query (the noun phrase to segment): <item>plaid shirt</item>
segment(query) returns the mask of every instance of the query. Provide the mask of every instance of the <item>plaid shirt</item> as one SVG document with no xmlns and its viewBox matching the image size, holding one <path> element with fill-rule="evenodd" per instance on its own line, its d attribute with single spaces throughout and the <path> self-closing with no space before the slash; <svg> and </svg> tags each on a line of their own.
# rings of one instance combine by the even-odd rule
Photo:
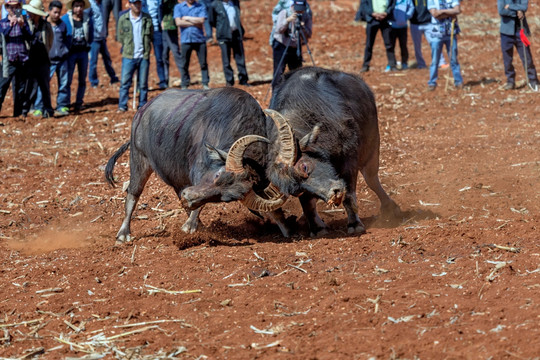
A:
<svg viewBox="0 0 540 360">
<path fill-rule="evenodd" d="M 26 22 L 22 30 L 19 24 L 16 24 L 12 27 L 8 18 L 5 18 L 0 21 L 0 32 L 4 35 L 7 57 L 8 61 L 13 62 L 19 61 L 25 63 L 28 59 L 28 51 L 26 47 L 25 40 L 29 37 L 30 33 L 28 25 Z"/>
</svg>

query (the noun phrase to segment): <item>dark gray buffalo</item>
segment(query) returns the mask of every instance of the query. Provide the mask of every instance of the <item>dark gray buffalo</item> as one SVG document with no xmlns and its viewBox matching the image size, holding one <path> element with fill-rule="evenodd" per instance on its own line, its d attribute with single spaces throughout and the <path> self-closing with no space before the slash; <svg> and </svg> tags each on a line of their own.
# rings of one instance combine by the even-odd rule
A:
<svg viewBox="0 0 540 360">
<path fill-rule="evenodd" d="M 379 149 L 380 143 L 377 110 L 373 93 L 362 79 L 352 74 L 313 67 L 306 67 L 286 74 L 282 83 L 275 90 L 269 107 L 276 111 L 265 111 L 274 119 L 279 131 L 273 131 L 269 137 L 274 146 L 268 162 L 267 177 L 282 195 L 299 196 L 303 211 L 308 221 L 312 235 L 324 233 L 327 227 L 317 213 L 316 203 L 317 197 L 332 205 L 339 205 L 342 200 L 348 216 L 348 233 L 363 233 L 366 229 L 357 214 L 358 210 L 356 191 L 358 171 L 361 172 L 367 184 L 377 195 L 381 203 L 381 211 L 384 216 L 399 216 L 401 212 L 398 206 L 387 194 L 381 186 L 378 175 L 379 165 Z"/>
<path fill-rule="evenodd" d="M 138 200 L 149 177 L 154 171 L 167 184 L 173 187 L 185 208 L 191 211 L 188 219 L 181 230 L 191 233 L 197 229 L 201 208 L 208 202 L 226 202 L 240 200 L 249 208 L 261 211 L 269 211 L 286 236 L 289 231 L 283 227 L 284 221 L 282 213 L 279 208 L 285 200 L 265 178 L 267 147 L 267 119 L 256 100 L 246 92 L 233 88 L 207 90 L 169 90 L 156 97 L 139 110 L 133 120 L 130 141 L 120 147 L 107 163 L 104 175 L 110 184 L 114 184 L 113 171 L 116 161 L 130 146 L 130 178 L 125 206 L 126 214 L 117 236 L 118 242 L 130 241 L 130 220 Z"/>
</svg>

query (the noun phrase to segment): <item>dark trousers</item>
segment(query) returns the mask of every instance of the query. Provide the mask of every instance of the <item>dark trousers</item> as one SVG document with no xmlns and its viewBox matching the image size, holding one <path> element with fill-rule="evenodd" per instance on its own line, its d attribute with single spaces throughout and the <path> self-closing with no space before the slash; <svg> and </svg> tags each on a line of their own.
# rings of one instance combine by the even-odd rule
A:
<svg viewBox="0 0 540 360">
<path fill-rule="evenodd" d="M 181 43 L 181 56 L 182 60 L 181 67 L 182 86 L 189 86 L 190 84 L 189 66 L 190 62 L 190 58 L 193 51 L 195 51 L 197 55 L 199 62 L 201 70 L 202 80 L 202 85 L 208 85 L 210 80 L 209 76 L 207 60 L 207 50 L 206 43 Z"/>
<path fill-rule="evenodd" d="M 248 81 L 248 76 L 245 61 L 245 53 L 242 39 L 239 31 L 237 30 L 232 32 L 232 41 L 219 41 L 219 45 L 221 50 L 223 69 L 226 82 L 229 86 L 234 84 L 234 73 L 230 61 L 232 52 L 238 69 L 238 77 L 239 83 L 245 85 Z"/>
<path fill-rule="evenodd" d="M 373 48 L 376 38 L 377 33 L 380 29 L 382 35 L 386 51 L 387 58 L 388 64 L 392 67 L 396 67 L 396 62 L 395 55 L 391 40 L 391 27 L 386 20 L 381 22 L 374 20 L 366 24 L 366 41 L 363 66 L 369 67 L 373 52 Z"/>
<path fill-rule="evenodd" d="M 390 36 L 391 35 L 392 52 L 395 57 L 395 51 L 396 41 L 399 41 L 400 50 L 401 54 L 401 60 L 402 64 L 407 65 L 409 56 L 407 46 L 408 29 L 406 28 L 391 28 Z"/>
<path fill-rule="evenodd" d="M 26 84 L 25 94 L 23 104 L 23 113 L 28 113 L 31 107 L 34 103 L 37 97 L 38 89 L 39 88 L 41 95 L 41 101 L 43 105 L 43 113 L 52 117 L 54 112 L 51 104 L 50 81 L 50 63 L 45 61 L 38 61 L 39 59 L 30 59 L 28 65 L 29 77 Z"/>
<path fill-rule="evenodd" d="M 507 82 L 515 84 L 515 78 L 516 74 L 515 69 L 512 63 L 513 61 L 513 57 L 514 47 L 515 47 L 523 65 L 525 66 L 524 52 L 524 46 L 518 33 L 512 36 L 503 34 L 501 32 L 501 50 L 502 50 L 505 73 L 507 78 Z M 530 83 L 538 83 L 537 73 L 532 58 L 530 47 L 525 47 L 528 78 Z"/>
<path fill-rule="evenodd" d="M 119 17 L 119 12 L 120 12 L 122 8 L 122 4 L 121 0 L 103 0 L 102 2 L 103 16 L 104 25 L 106 29 L 106 37 L 108 37 L 108 27 L 110 16 L 112 10 L 115 21 L 115 28 Z"/>
<path fill-rule="evenodd" d="M 282 76 L 285 71 L 285 68 L 287 65 L 290 71 L 302 67 L 302 53 L 298 54 L 298 49 L 295 47 L 288 47 L 276 40 L 274 40 L 272 45 L 273 49 L 273 53 L 274 75 L 272 83 L 272 88 L 275 88 L 282 80 Z"/>
<path fill-rule="evenodd" d="M 7 69 L 8 73 L 6 78 L 2 76 L 0 80 L 0 110 L 1 108 L 12 79 L 14 80 L 13 87 L 13 116 L 16 117 L 23 114 L 23 105 L 25 94 L 25 87 L 28 77 L 27 73 L 29 69 L 25 63 L 17 62 L 8 62 Z M 8 61 L 6 58 L 4 61 Z"/>
<path fill-rule="evenodd" d="M 163 56 L 164 70 L 166 79 L 169 79 L 169 51 L 172 53 L 175 63 L 178 69 L 179 73 L 181 73 L 181 63 L 182 65 L 181 53 L 179 44 L 178 31 L 176 30 L 167 30 L 162 32 L 163 38 Z"/>
</svg>

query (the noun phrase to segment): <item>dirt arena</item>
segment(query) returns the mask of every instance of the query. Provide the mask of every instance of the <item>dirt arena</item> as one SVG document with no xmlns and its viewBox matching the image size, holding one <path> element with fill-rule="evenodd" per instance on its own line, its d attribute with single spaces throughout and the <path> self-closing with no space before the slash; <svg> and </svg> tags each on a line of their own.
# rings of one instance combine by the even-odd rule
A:
<svg viewBox="0 0 540 360">
<path fill-rule="evenodd" d="M 57 119 L 28 118 L 25 123 L 11 117 L 11 97 L 6 100 L 0 118 L 0 358 L 87 359 L 149 359 L 166 358 L 193 359 L 540 359 L 540 97 L 526 88 L 521 64 L 516 60 L 518 90 L 502 91 L 505 82 L 499 36 L 499 19 L 494 1 L 463 1 L 460 19 L 459 56 L 466 87 L 456 91 L 448 70 L 441 71 L 437 91 L 427 92 L 428 69 L 383 73 L 386 62 L 382 40 L 378 38 L 371 70 L 363 76 L 377 97 L 382 145 L 380 177 L 384 187 L 405 213 L 397 227 L 378 221 L 379 205 L 375 194 L 359 179 L 359 214 L 369 229 L 363 236 L 347 235 L 345 210 L 318 206 L 322 217 L 332 229 L 326 238 L 309 238 L 303 226 L 293 238 L 284 239 L 275 225 L 258 219 L 240 204 L 210 204 L 202 211 L 202 230 L 189 237 L 179 229 L 187 217 L 172 189 L 153 176 L 146 187 L 132 221 L 133 243 L 117 246 L 114 240 L 124 214 L 122 189 L 108 187 L 103 178 L 104 165 L 112 153 L 129 138 L 133 110 L 117 114 L 118 87 L 111 87 L 100 60 L 100 89 L 89 89 L 85 99 L 87 108 L 80 114 Z M 352 72 L 360 71 L 365 37 L 364 26 L 353 22 L 358 0 L 312 0 L 315 33 L 309 45 L 317 65 Z M 271 27 L 270 13 L 276 1 L 241 1 L 251 87 L 246 89 L 266 108 L 272 61 L 268 37 Z M 534 61 L 540 63 L 540 6 L 533 1 L 528 12 Z M 218 46 L 209 47 L 211 87 L 224 86 Z M 120 183 L 129 180 L 128 155 L 123 155 L 115 170 Z M 154 66 L 150 67 L 150 98 L 160 95 Z M 299 202 L 293 198 L 284 205 L 288 215 L 301 217 Z M 120 73 L 119 44 L 108 40 L 116 71 Z M 201 80 L 195 56 L 191 71 L 194 81 Z M 429 59 L 429 46 L 424 42 L 424 56 Z M 178 70 L 172 65 L 173 80 L 178 80 Z"/>
</svg>

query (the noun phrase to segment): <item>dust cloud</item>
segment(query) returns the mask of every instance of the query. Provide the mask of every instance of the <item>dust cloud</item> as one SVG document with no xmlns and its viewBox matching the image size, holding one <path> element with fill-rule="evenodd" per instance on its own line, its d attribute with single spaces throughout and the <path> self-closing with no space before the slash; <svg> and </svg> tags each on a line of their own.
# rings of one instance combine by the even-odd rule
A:
<svg viewBox="0 0 540 360">
<path fill-rule="evenodd" d="M 71 230 L 73 231 L 48 229 L 44 231 L 28 238 L 20 239 L 13 239 L 8 241 L 7 244 L 10 248 L 28 255 L 34 255 L 49 252 L 60 249 L 72 249 L 84 247 L 88 245 L 88 241 L 87 238 L 88 232 L 80 230 Z"/>
</svg>

